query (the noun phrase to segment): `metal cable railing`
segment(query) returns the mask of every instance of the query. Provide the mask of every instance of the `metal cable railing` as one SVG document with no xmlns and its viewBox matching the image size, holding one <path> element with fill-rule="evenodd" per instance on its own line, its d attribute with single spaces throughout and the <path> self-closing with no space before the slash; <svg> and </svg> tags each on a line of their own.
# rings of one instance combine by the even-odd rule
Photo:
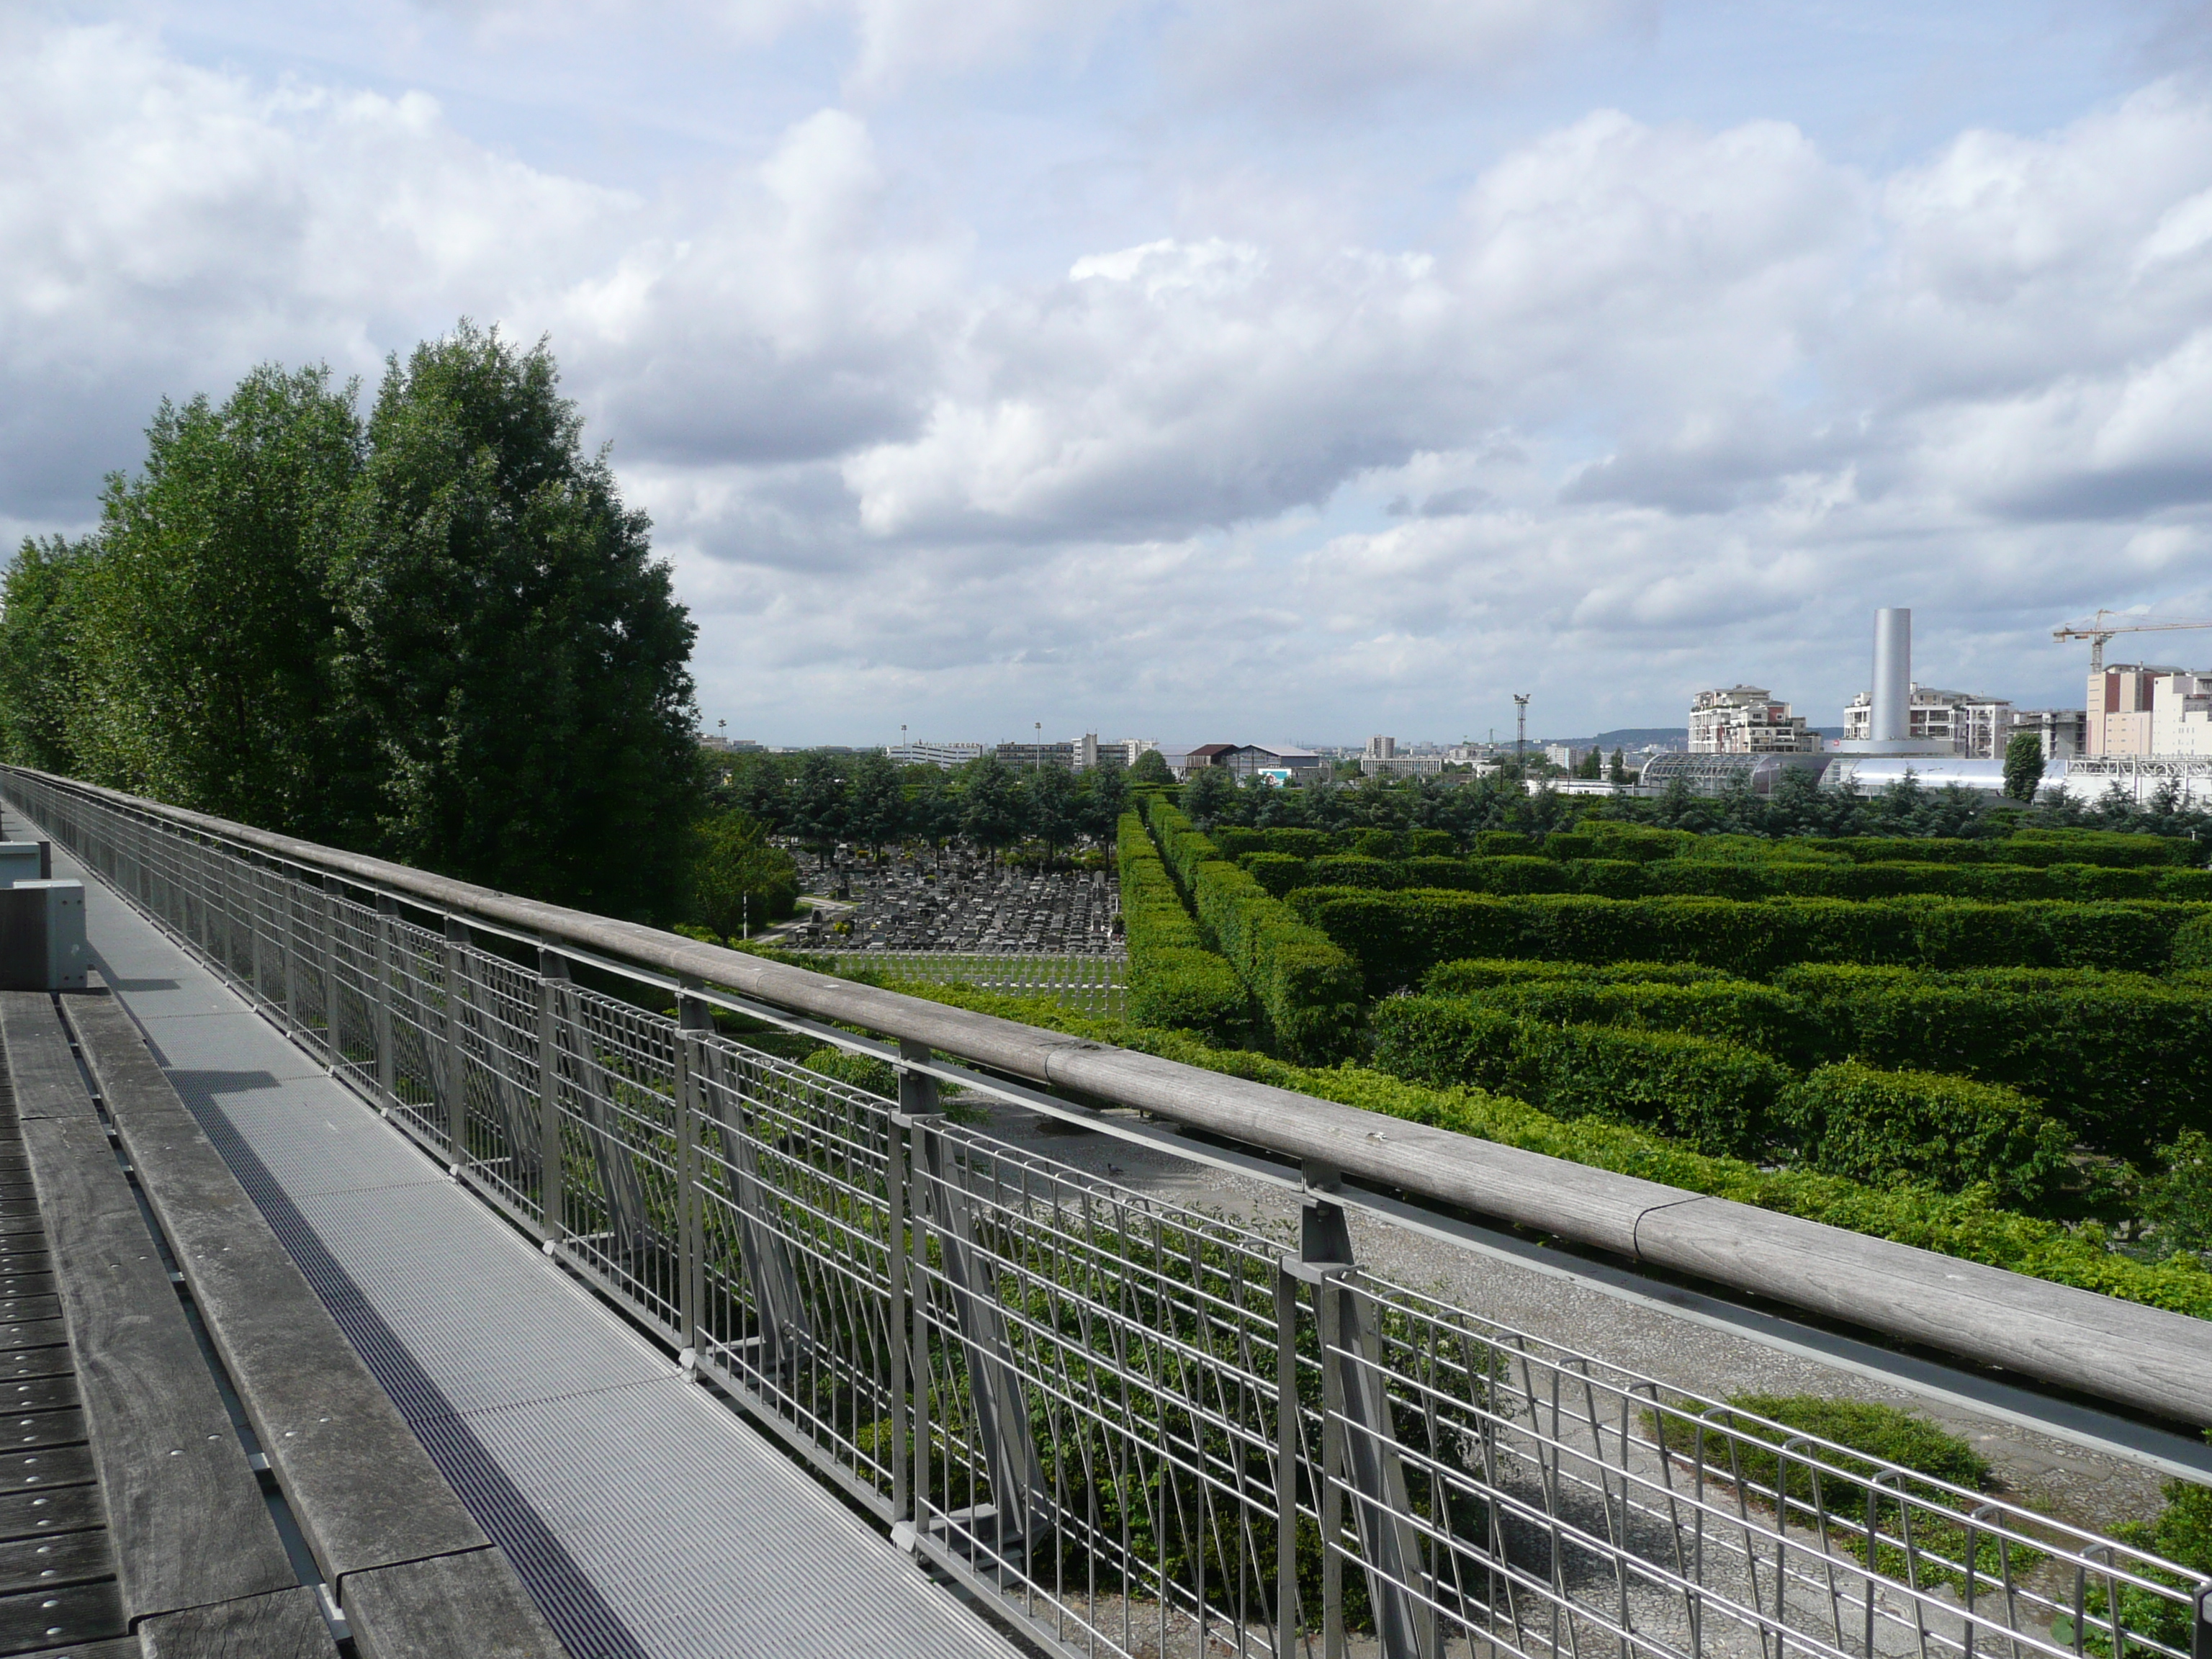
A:
<svg viewBox="0 0 2212 1659">
<path fill-rule="evenodd" d="M 1361 1267 L 1332 1171 L 1307 1167 L 1295 1239 L 1164 1202 L 995 1139 L 942 1109 L 941 1082 L 1050 1109 L 1039 1097 L 961 1069 L 911 1040 L 890 1049 L 724 992 L 534 942 L 459 910 L 441 915 L 153 809 L 12 772 L 0 794 L 216 970 L 550 1253 L 635 1316 L 927 1560 L 1059 1650 L 1086 1655 L 1381 1655 L 1417 1659 L 1492 1651 L 1532 1659 L 1808 1656 L 2111 1659 L 2208 1654 L 2203 1578 L 2126 1544 L 1889 1463 L 1522 1334 Z M 717 1028 L 717 1010 L 769 1020 L 893 1061 L 896 1101 L 815 1073 Z M 577 980 L 586 959 L 673 1017 Z"/>
</svg>

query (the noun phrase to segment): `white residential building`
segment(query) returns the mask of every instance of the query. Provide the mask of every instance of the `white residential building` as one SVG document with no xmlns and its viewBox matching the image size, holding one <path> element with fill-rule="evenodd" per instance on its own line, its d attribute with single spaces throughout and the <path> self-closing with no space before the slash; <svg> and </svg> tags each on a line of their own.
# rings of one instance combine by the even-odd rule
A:
<svg viewBox="0 0 2212 1659">
<path fill-rule="evenodd" d="M 1794 715 L 1790 704 L 1774 701 L 1766 688 L 1742 685 L 1701 691 L 1694 697 L 1689 719 L 1689 752 L 1693 754 L 1817 752 L 1820 744 L 1817 735 L 1808 732 L 1805 717 Z"/>
<path fill-rule="evenodd" d="M 982 743 L 915 741 L 886 746 L 884 752 L 894 763 L 901 764 L 933 764 L 948 769 L 961 766 L 981 757 L 986 747 Z"/>
<path fill-rule="evenodd" d="M 2000 759 L 2014 727 L 2014 706 L 2009 701 L 1914 684 L 1910 692 L 1910 740 L 1915 744 L 1960 758 Z M 1862 692 L 1844 709 L 1844 742 L 1866 742 L 1871 731 L 1871 706 L 1869 694 Z"/>
<path fill-rule="evenodd" d="M 2160 677 L 2154 689 L 2150 720 L 2151 753 L 2163 757 L 2212 756 L 2212 673 L 2176 672 Z"/>
</svg>

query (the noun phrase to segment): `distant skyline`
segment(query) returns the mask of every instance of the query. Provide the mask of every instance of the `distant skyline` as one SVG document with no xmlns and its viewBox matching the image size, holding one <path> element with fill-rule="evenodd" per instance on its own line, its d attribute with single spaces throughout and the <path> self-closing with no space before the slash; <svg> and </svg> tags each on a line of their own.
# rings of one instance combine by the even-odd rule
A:
<svg viewBox="0 0 2212 1659">
<path fill-rule="evenodd" d="M 1912 606 L 1919 678 L 2034 705 L 2080 706 L 2087 649 L 2051 642 L 2051 625 L 2106 607 L 2212 618 L 2212 5 L 2160 0 L 371 0 L 319 9 L 264 0 L 18 0 L 0 18 L 0 536 L 85 529 L 106 472 L 137 466 L 157 401 L 222 392 L 258 361 L 323 361 L 373 386 L 385 356 L 469 315 L 550 346 L 696 616 L 703 727 L 794 744 L 1095 730 L 1111 734 L 1510 732 L 1516 691 L 1555 733 L 1676 723 L 1700 686 L 1754 682 L 1825 725 L 1866 682 L 1873 610 Z M 2155 659 L 2212 665 L 2212 633 L 2158 639 Z"/>
</svg>

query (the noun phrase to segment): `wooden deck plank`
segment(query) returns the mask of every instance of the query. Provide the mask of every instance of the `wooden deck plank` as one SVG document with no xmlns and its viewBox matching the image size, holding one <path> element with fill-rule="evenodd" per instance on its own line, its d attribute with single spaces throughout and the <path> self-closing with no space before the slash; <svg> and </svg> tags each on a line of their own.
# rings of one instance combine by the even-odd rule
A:
<svg viewBox="0 0 2212 1659">
<path fill-rule="evenodd" d="M 105 1528 L 106 1513 L 95 1486 L 86 1485 L 58 1490 L 30 1492 L 0 1497 L 0 1541 L 39 1537 L 88 1528 Z"/>
<path fill-rule="evenodd" d="M 106 1530 L 94 1529 L 0 1543 L 0 1593 L 89 1582 L 115 1577 L 115 1565 Z"/>
<path fill-rule="evenodd" d="M 473 1659 L 560 1659 L 565 1650 L 496 1549 L 488 1548 L 351 1575 L 339 1585 L 339 1599 L 362 1659 L 433 1659 L 434 1656 L 467 1654 Z"/>
<path fill-rule="evenodd" d="M 131 1630 L 115 1581 L 108 1581 L 0 1596 L 0 1653 L 13 1654 L 74 1641 L 92 1641 L 119 1637 Z"/>
<path fill-rule="evenodd" d="M 97 1119 L 56 1110 L 54 1116 L 25 1121 L 25 1137 L 47 1218 L 94 1468 L 106 1499 L 125 1607 L 132 1620 L 261 1594 L 297 1583 L 263 1498 L 130 1188 Z M 0 1459 L 0 1490 L 5 1490 L 12 1462 L 18 1478 L 41 1479 L 33 1459 L 69 1460 L 73 1449 Z M 13 1003 L 5 1011 L 11 1064 L 19 1048 L 34 1048 L 27 1013 Z"/>
<path fill-rule="evenodd" d="M 313 1590 L 296 1585 L 289 1590 L 176 1613 L 146 1620 L 137 1627 L 144 1659 L 336 1659 L 338 1650 L 321 1615 Z M 452 1650 L 455 1659 L 476 1651 L 466 1646 Z"/>
<path fill-rule="evenodd" d="M 48 994 L 43 992 L 0 991 L 0 1045 L 4 1045 L 17 1121 L 24 1121 L 56 1116 L 94 1120 L 97 1114 Z"/>
<path fill-rule="evenodd" d="M 290 1506 L 330 1583 L 372 1568 L 485 1547 L 489 1543 L 154 1060 L 130 1018 L 109 998 L 71 998 L 68 1012 L 109 1112 Z"/>
</svg>

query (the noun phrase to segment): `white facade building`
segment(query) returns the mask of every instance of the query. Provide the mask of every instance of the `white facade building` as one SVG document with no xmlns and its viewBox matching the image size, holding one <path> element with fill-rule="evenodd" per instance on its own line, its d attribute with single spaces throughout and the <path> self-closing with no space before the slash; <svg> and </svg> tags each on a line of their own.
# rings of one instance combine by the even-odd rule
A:
<svg viewBox="0 0 2212 1659">
<path fill-rule="evenodd" d="M 1940 754 L 1970 759 L 2000 759 L 2014 727 L 2014 705 L 2008 701 L 1915 684 L 1910 690 L 1910 742 Z M 1871 702 L 1869 695 L 1862 692 L 1844 710 L 1844 744 L 1867 741 L 1871 730 Z"/>
<path fill-rule="evenodd" d="M 930 764 L 950 769 L 961 766 L 981 757 L 987 746 L 981 743 L 915 741 L 885 746 L 884 754 L 897 764 Z"/>
<path fill-rule="evenodd" d="M 1689 752 L 1693 754 L 1818 752 L 1820 738 L 1808 731 L 1806 718 L 1794 715 L 1790 704 L 1774 701 L 1767 689 L 1740 684 L 1735 687 L 1702 691 L 1695 695 L 1689 718 Z"/>
</svg>

